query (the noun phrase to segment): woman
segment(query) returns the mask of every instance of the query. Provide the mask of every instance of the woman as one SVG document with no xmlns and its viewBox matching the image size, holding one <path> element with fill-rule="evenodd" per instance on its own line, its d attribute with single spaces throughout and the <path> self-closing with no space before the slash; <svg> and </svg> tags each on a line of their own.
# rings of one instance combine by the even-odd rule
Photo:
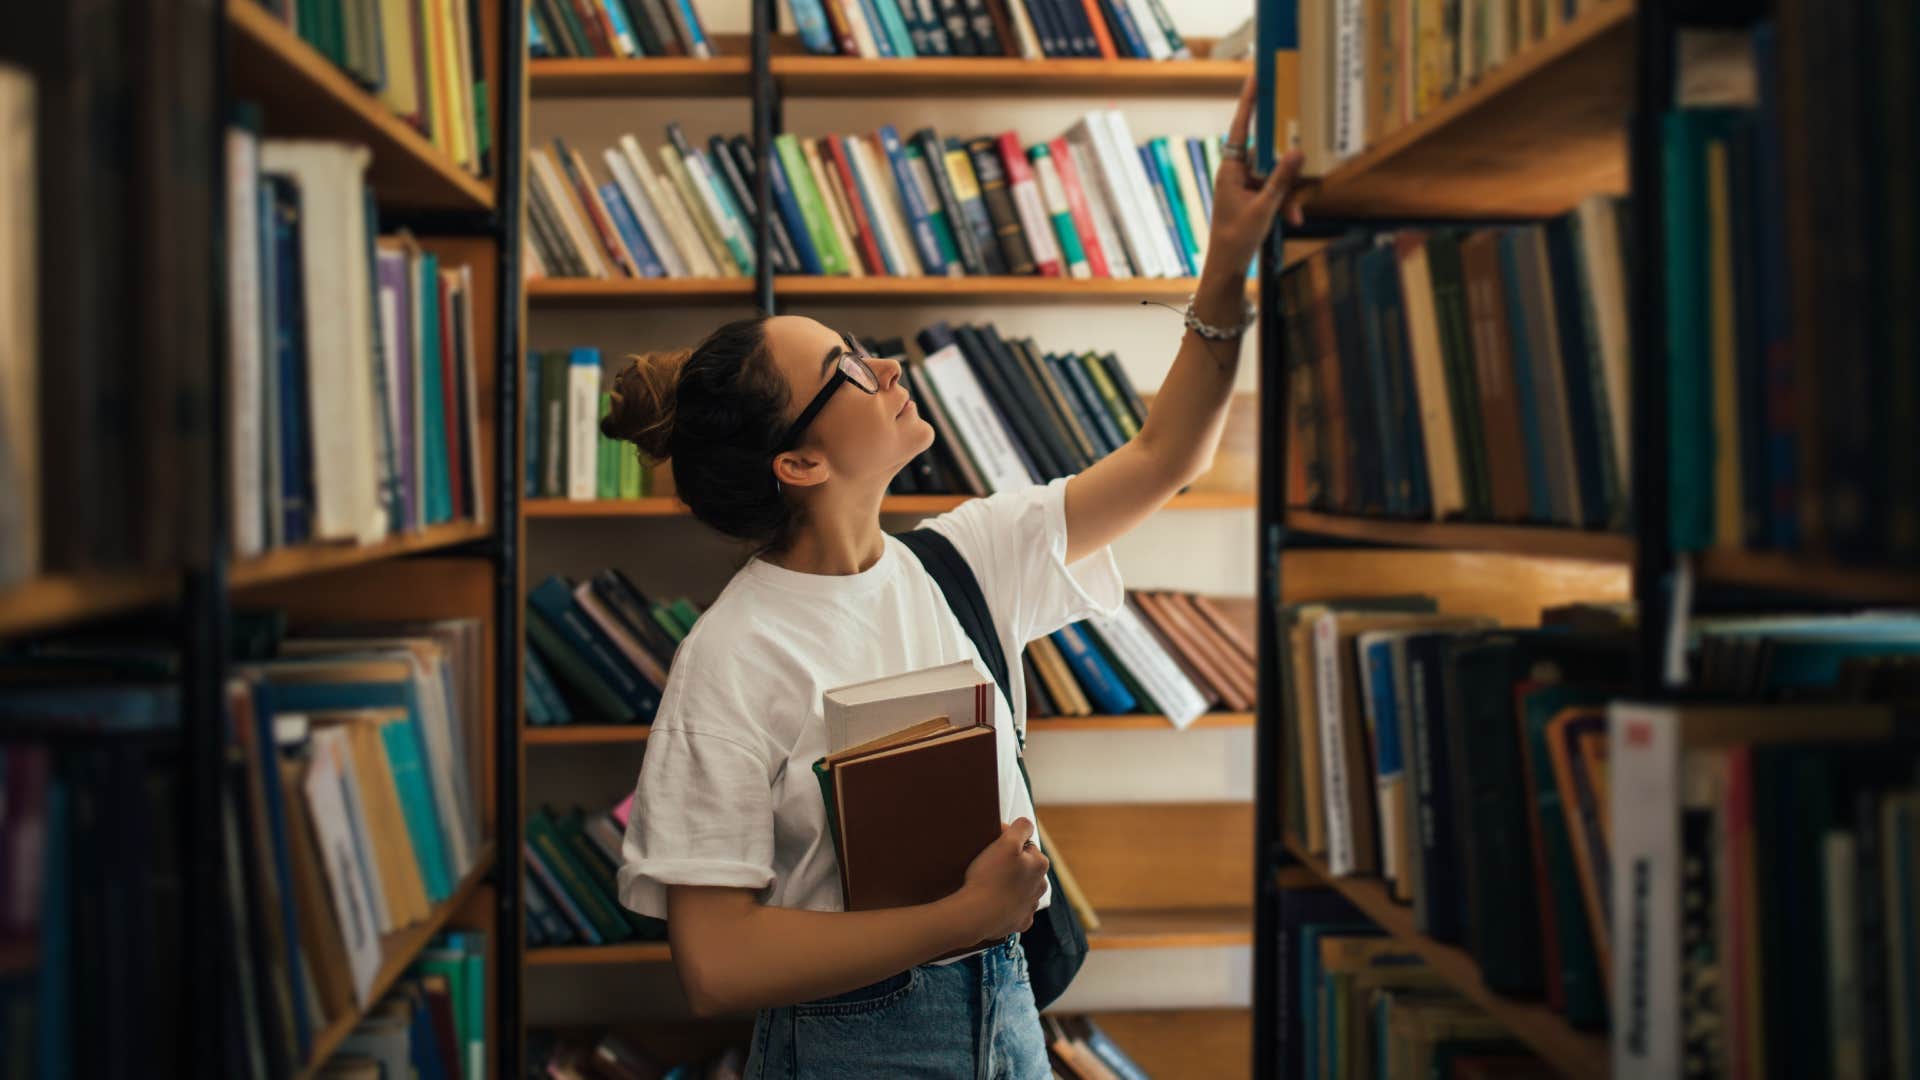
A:
<svg viewBox="0 0 1920 1080">
<path fill-rule="evenodd" d="M 689 353 L 648 355 L 620 373 L 604 433 L 671 460 L 678 492 L 700 520 L 759 546 L 681 644 L 648 742 L 618 881 L 621 901 L 633 910 L 667 919 L 679 977 L 694 1011 L 705 1016 L 757 1012 L 747 1076 L 1043 1078 L 1051 1074 L 1017 936 L 1047 902 L 1046 859 L 1033 838 L 1032 807 L 1016 766 L 1015 718 L 996 694 L 1003 834 L 970 864 L 963 888 L 939 902 L 909 908 L 845 913 L 823 806 L 810 766 L 827 748 L 821 693 L 834 687 L 978 656 L 935 584 L 911 553 L 881 530 L 879 508 L 892 476 L 929 446 L 935 434 L 909 397 L 896 361 L 866 356 L 853 339 L 806 317 L 780 316 L 727 323 Z M 1246 321 L 1245 267 L 1270 230 L 1300 163 L 1293 153 L 1261 184 L 1243 157 L 1254 83 L 1243 91 L 1216 182 L 1208 258 L 1191 311 L 1220 341 L 1189 330 L 1140 435 L 1078 476 L 970 502 L 928 523 L 954 543 L 980 582 L 1007 656 L 1016 657 L 1026 641 L 1123 602 L 1122 586 L 1107 544 L 1141 522 L 1208 467 L 1222 431 Z M 985 939 L 1002 943 L 945 964 L 928 961 Z M 1013 699 L 1024 701 L 1016 663 Z"/>
</svg>

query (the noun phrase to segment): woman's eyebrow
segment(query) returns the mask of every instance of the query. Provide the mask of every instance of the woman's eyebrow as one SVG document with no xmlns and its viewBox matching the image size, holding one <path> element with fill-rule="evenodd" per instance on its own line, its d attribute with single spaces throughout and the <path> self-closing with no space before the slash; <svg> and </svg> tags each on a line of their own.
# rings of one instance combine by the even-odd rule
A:
<svg viewBox="0 0 1920 1080">
<path fill-rule="evenodd" d="M 836 343 L 826 353 L 821 366 L 821 375 L 826 375 L 841 353 L 845 351 L 844 343 Z"/>
</svg>

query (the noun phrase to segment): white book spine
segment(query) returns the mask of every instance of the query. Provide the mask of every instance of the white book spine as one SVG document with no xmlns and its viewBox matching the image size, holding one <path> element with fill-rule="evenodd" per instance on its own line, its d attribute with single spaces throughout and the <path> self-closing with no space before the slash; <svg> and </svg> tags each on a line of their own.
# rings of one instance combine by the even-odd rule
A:
<svg viewBox="0 0 1920 1080">
<path fill-rule="evenodd" d="M 723 236 L 697 191 L 676 149 L 670 145 L 661 145 L 657 152 L 665 183 L 677 194 L 687 216 L 722 277 L 739 277 L 744 275 L 727 247 Z"/>
<path fill-rule="evenodd" d="M 621 137 L 620 148 L 645 194 L 652 202 L 654 211 L 673 239 L 673 246 L 677 248 L 690 276 L 701 277 L 718 277 L 720 273 L 671 185 L 658 176 L 637 140 L 631 135 Z"/>
<path fill-rule="evenodd" d="M 1155 257 L 1164 277 L 1184 276 L 1184 262 L 1174 250 L 1168 223 L 1145 172 L 1145 167 L 1140 157 L 1138 146 L 1122 111 L 1108 109 L 1099 112 L 1110 132 L 1122 172 L 1132 189 L 1146 230 L 1147 240 L 1155 252 Z"/>
<path fill-rule="evenodd" d="M 1061 252 L 1053 231 L 1049 214 L 1043 201 L 1039 183 L 1031 174 L 1032 168 L 1030 162 L 1027 167 L 1028 174 L 1021 179 L 1009 183 L 1019 220 L 1029 242 L 1035 264 L 1060 263 Z M 1062 275 L 1066 275 L 1066 268 L 1061 266 Z"/>
<path fill-rule="evenodd" d="M 1346 774 L 1342 725 L 1341 683 L 1338 659 L 1338 615 L 1326 612 L 1317 618 L 1313 627 L 1313 656 L 1322 762 L 1322 783 L 1329 869 L 1335 875 L 1346 875 L 1355 872 L 1355 862 L 1351 820 L 1348 816 L 1348 784 L 1352 781 Z"/>
<path fill-rule="evenodd" d="M 898 192 L 890 173 L 879 169 L 873 147 L 866 136 L 855 135 L 846 137 L 846 146 L 855 171 L 867 191 L 877 199 L 879 206 L 870 211 L 870 217 L 876 218 L 876 229 L 880 243 L 902 276 L 925 276 L 924 266 L 914 245 L 907 240 L 906 217 L 900 205 Z"/>
<path fill-rule="evenodd" d="M 1032 160 L 1050 227 L 1064 229 L 1073 227 L 1071 208 L 1059 175 L 1058 167 L 1049 152 Z M 1083 279 L 1092 277 L 1091 269 L 1083 254 L 1077 261 L 1067 262 L 1065 236 L 1057 236 L 1055 246 L 1059 250 L 1064 276 Z M 1084 251 L 1084 238 L 1081 245 Z"/>
<path fill-rule="evenodd" d="M 1153 13 L 1148 0 L 1115 0 L 1128 5 L 1139 33 L 1147 47 L 1150 59 L 1158 61 L 1172 59 L 1173 51 L 1169 42 Z"/>
<path fill-rule="evenodd" d="M 452 875 L 457 881 L 473 864 L 473 853 L 455 783 L 460 766 L 453 749 L 450 713 L 440 659 L 425 663 L 416 658 L 412 666 L 417 700 L 421 703 L 418 724 L 426 757 L 427 772 Z"/>
<path fill-rule="evenodd" d="M 568 370 L 567 498 L 577 500 L 591 500 L 597 497 L 598 433 L 598 405 L 600 370 L 596 355 L 588 350 L 577 350 L 570 358 Z"/>
<path fill-rule="evenodd" d="M 256 133 L 237 127 L 227 130 L 229 283 L 228 312 L 230 510 L 234 555 L 244 557 L 260 553 L 265 547 L 262 463 L 262 411 L 260 407 L 265 349 L 262 306 L 259 195 L 259 140 Z"/>
<path fill-rule="evenodd" d="M 559 215 L 568 239 L 592 278 L 606 278 L 609 273 L 596 233 L 581 217 L 583 209 L 579 204 L 574 190 L 546 151 L 534 150 L 527 155 L 532 168 L 531 180 L 542 185 L 549 203 Z"/>
<path fill-rule="evenodd" d="M 753 273 L 754 240 L 746 234 L 743 222 L 728 210 L 726 203 L 721 200 L 718 189 L 719 182 L 712 173 L 704 156 L 697 149 L 681 156 L 693 187 L 699 195 L 734 259 L 747 274 Z"/>
<path fill-rule="evenodd" d="M 1120 232 L 1113 205 L 1097 171 L 1098 165 L 1090 144 L 1084 139 L 1068 138 L 1067 143 L 1068 153 L 1078 177 L 1098 241 L 1108 265 L 1109 277 L 1115 279 L 1131 279 L 1137 275 Z"/>
<path fill-rule="evenodd" d="M 1144 227 L 1131 186 L 1112 147 L 1111 134 L 1096 109 L 1082 120 L 1086 157 L 1093 163 L 1091 173 L 1105 203 L 1133 270 L 1140 278 L 1166 277 Z"/>
<path fill-rule="evenodd" d="M 1175 728 L 1185 730 L 1208 709 L 1205 698 L 1146 628 L 1131 605 L 1123 604 L 1112 616 L 1094 615 L 1090 620 L 1105 642 L 1113 648 L 1117 658 L 1142 685 Z"/>
<path fill-rule="evenodd" d="M 610 172 L 634 214 L 638 225 L 669 277 L 688 277 L 687 265 L 623 152 L 615 147 L 604 150 L 604 159 Z"/>
<path fill-rule="evenodd" d="M 1013 446 L 1010 437 L 957 344 L 951 343 L 924 358 L 924 370 L 935 383 L 943 406 L 979 469 L 990 494 L 1028 486 L 1034 481 Z"/>
<path fill-rule="evenodd" d="M 379 937 L 382 916 L 374 900 L 371 882 L 363 875 L 344 794 L 345 785 L 338 762 L 345 752 L 338 730 L 323 730 L 314 732 L 305 783 L 305 794 L 321 854 L 341 941 L 346 949 L 357 1003 L 365 1007 L 382 958 Z"/>
<path fill-rule="evenodd" d="M 1336 77 L 1334 151 L 1337 159 L 1344 159 L 1364 149 L 1365 71 L 1361 0 L 1339 0 L 1336 15 Z"/>
<path fill-rule="evenodd" d="M 1680 881 L 1681 715 L 1674 709 L 1619 703 L 1608 708 L 1608 787 L 1613 842 L 1610 907 L 1612 1039 L 1614 1077 L 1677 1076 L 1680 1071 Z"/>
</svg>

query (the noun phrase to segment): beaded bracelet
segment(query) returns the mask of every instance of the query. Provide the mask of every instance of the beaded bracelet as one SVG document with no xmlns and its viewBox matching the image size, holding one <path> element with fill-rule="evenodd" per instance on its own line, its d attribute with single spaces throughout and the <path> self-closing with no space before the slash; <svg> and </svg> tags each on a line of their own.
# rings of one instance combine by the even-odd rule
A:
<svg viewBox="0 0 1920 1080">
<path fill-rule="evenodd" d="M 1243 299 L 1244 309 L 1243 322 L 1237 326 L 1231 327 L 1217 326 L 1203 322 L 1195 314 L 1193 304 L 1198 294 L 1190 294 L 1187 307 L 1184 314 L 1186 326 L 1202 337 L 1212 340 L 1230 341 L 1240 337 L 1257 322 L 1257 309 L 1251 300 Z"/>
</svg>

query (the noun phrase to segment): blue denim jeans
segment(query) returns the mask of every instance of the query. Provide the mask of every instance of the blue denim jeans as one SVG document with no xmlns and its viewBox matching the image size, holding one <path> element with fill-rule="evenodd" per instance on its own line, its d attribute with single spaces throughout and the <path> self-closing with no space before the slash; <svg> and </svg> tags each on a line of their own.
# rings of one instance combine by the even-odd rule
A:
<svg viewBox="0 0 1920 1080">
<path fill-rule="evenodd" d="M 945 965 L 924 965 L 844 994 L 757 1013 L 745 1074 L 746 1080 L 862 1080 L 866 1078 L 926 1078 L 930 1080 L 1047 1080 L 1052 1075 L 1023 953 L 1017 935 L 985 951 Z"/>
</svg>

